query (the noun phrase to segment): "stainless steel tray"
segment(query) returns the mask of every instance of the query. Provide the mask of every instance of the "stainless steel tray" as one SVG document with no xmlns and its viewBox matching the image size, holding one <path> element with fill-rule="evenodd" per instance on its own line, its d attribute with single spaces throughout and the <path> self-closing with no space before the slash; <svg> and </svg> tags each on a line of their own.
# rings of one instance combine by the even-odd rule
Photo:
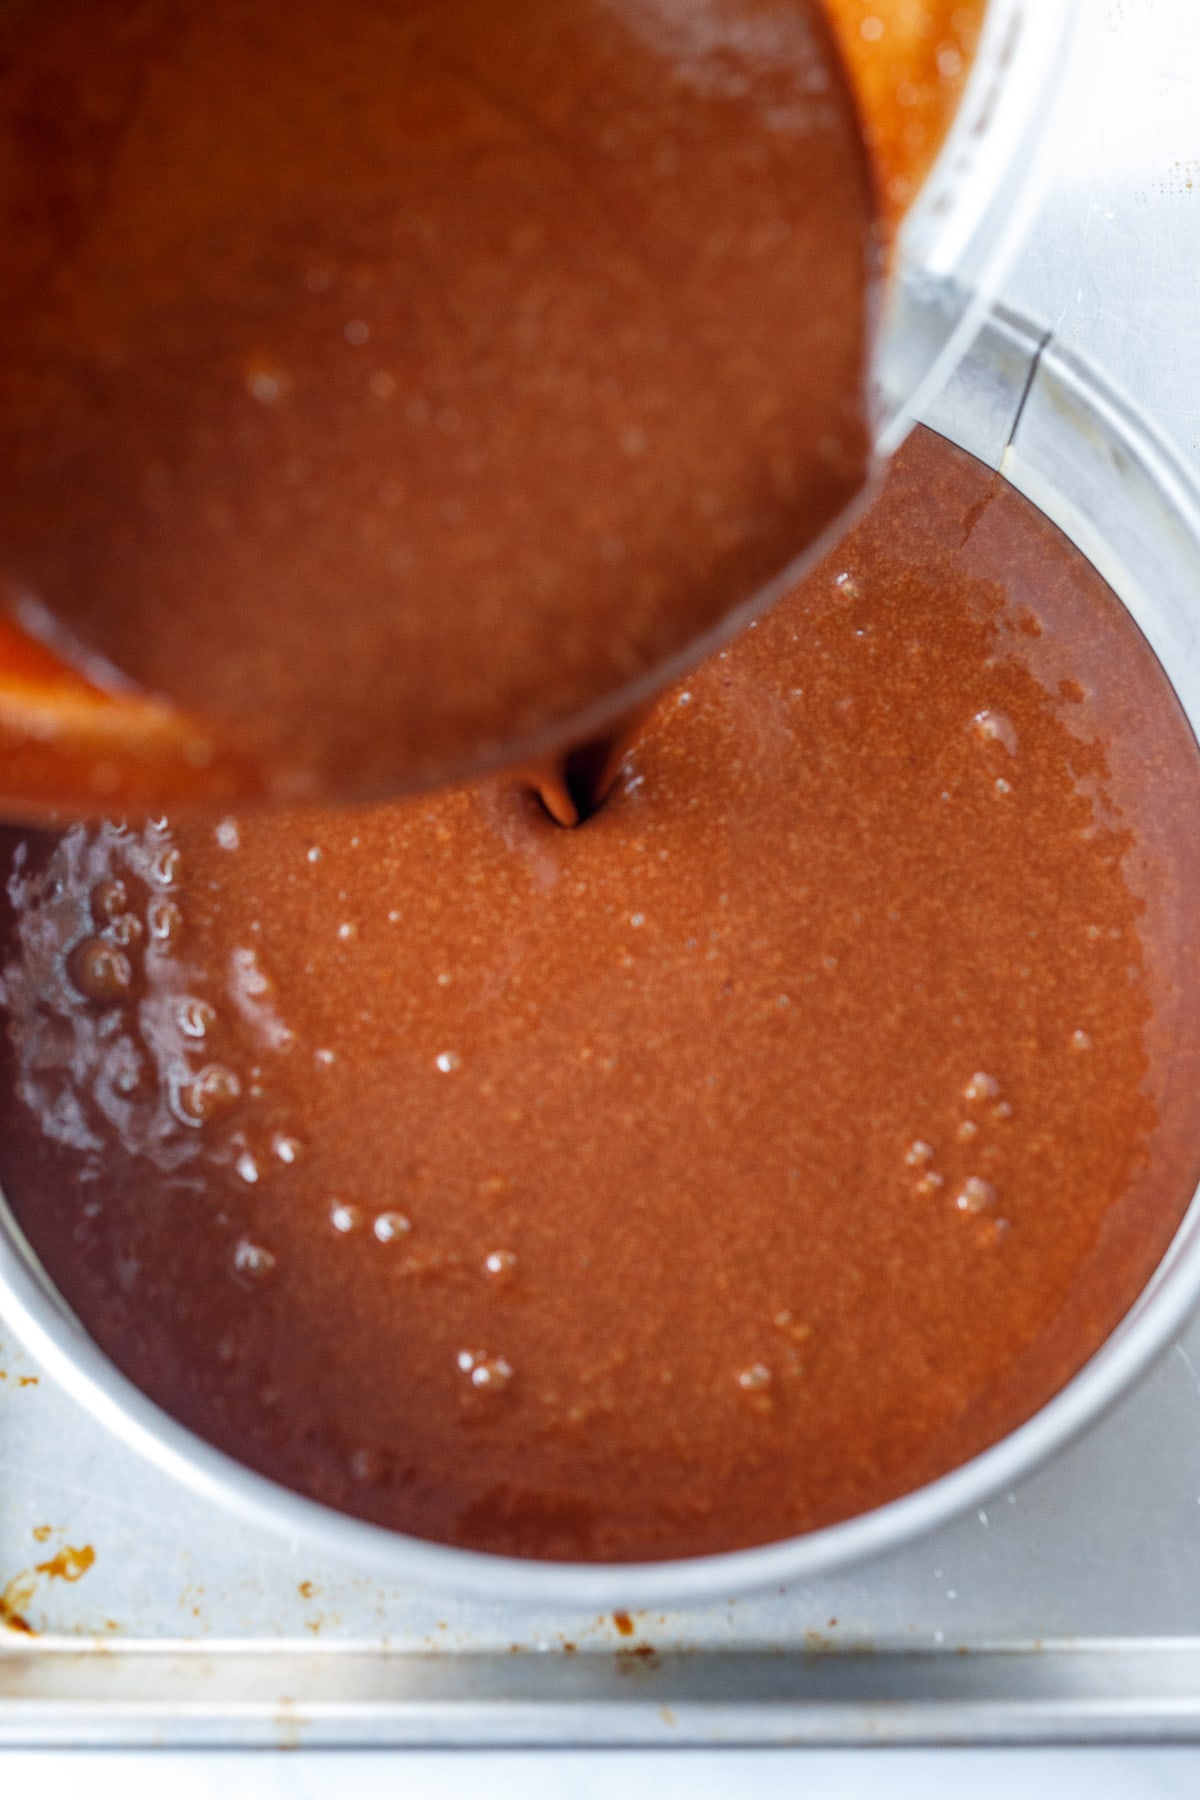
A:
<svg viewBox="0 0 1200 1800">
<path fill-rule="evenodd" d="M 835 1576 L 722 1606 L 633 1616 L 562 1615 L 382 1583 L 219 1514 L 121 1444 L 39 1372 L 0 1322 L 0 1745 L 762 1744 L 1156 1739 L 1200 1735 L 1200 1321 L 1107 1420 L 1035 1478 L 905 1551 Z M 1060 515 L 1096 506 L 1088 482 L 1115 480 L 1103 549 L 1119 582 L 1127 570 L 1121 537 L 1148 531 L 1186 605 L 1197 569 L 1170 563 L 1170 468 L 1135 431 L 1115 465 L 1106 420 L 1120 404 L 1038 329 L 1000 315 L 932 415 L 930 421 L 1047 498 L 1058 445 L 1072 443 L 1055 488 Z"/>
<path fill-rule="evenodd" d="M 380 1587 L 358 1572 L 313 1562 L 216 1515 L 126 1453 L 57 1391 L 19 1384 L 33 1372 L 9 1342 L 0 1392 L 0 1560 L 10 1595 L 39 1635 L 0 1633 L 0 1745 L 746 1744 L 1040 1741 L 1192 1737 L 1200 1728 L 1200 1335 L 1197 1328 L 1115 1415 L 1038 1478 L 903 1554 L 819 1584 L 698 1612 L 636 1616 L 626 1638 L 611 1617 L 562 1617 L 465 1603 L 434 1592 Z M 94 1549 L 95 1563 L 77 1582 L 34 1571 L 66 1546 Z"/>
<path fill-rule="evenodd" d="M 0 1322 L 0 1595 L 39 1635 L 0 1628 L 0 1744 L 371 1745 L 1017 1742 L 1200 1739 L 1200 1321 L 1111 1416 L 1036 1477 L 901 1553 L 800 1588 L 695 1612 L 636 1616 L 626 1637 L 610 1616 L 559 1617 L 378 1583 L 357 1570 L 329 1565 L 218 1515 L 124 1448 L 43 1377 Z M 1200 458 L 1200 364 L 1193 319 L 1200 218 L 1194 125 L 1200 103 L 1200 21 L 1194 0 L 1090 0 L 1090 58 L 1078 129 L 1064 151 L 1039 233 L 1008 292 L 1057 326 L 1042 376 L 1064 342 L 1086 346 Z M 992 461 L 1005 451 L 1035 359 L 1036 343 L 1018 328 L 994 344 L 986 381 L 956 420 L 953 395 L 935 422 L 985 435 Z M 65 1547 L 94 1550 L 94 1563 L 74 1582 L 79 1562 L 55 1559 Z M 1036 383 L 1022 428 L 1048 421 Z"/>
</svg>

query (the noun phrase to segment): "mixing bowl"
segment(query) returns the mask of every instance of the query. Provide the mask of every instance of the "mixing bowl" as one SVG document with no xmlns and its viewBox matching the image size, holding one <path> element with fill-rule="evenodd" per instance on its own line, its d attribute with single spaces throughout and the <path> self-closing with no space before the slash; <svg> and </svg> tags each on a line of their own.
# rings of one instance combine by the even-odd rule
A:
<svg viewBox="0 0 1200 1800">
<path fill-rule="evenodd" d="M 948 141 L 902 226 L 873 362 L 878 442 L 885 454 L 899 444 L 913 412 L 952 365 L 977 321 L 978 308 L 1024 230 L 1049 158 L 1046 138 L 1061 90 L 1077 0 L 989 0 L 977 56 Z M 92 685 L 0 615 L 0 796 L 12 817 L 38 819 L 54 808 L 68 813 L 101 803 L 116 811 L 202 803 L 220 809 L 270 792 L 271 771 L 219 732 L 215 743 L 199 720 L 151 695 Z M 891 93 L 904 90 L 898 71 L 911 67 L 913 0 L 835 0 L 863 79 L 870 83 L 884 68 Z M 795 567 L 714 625 L 706 645 L 685 645 L 662 671 L 645 670 L 624 694 L 595 691 L 573 723 L 583 733 L 608 726 L 621 703 L 636 705 L 661 675 L 672 677 L 733 628 L 744 609 L 766 604 L 795 577 Z M 461 773 L 485 746 L 451 728 L 445 771 Z M 426 778 L 431 770 L 401 757 L 388 779 Z M 802 561 L 812 561 L 846 522 L 839 519 Z M 562 733 L 546 715 L 540 749 Z"/>
</svg>

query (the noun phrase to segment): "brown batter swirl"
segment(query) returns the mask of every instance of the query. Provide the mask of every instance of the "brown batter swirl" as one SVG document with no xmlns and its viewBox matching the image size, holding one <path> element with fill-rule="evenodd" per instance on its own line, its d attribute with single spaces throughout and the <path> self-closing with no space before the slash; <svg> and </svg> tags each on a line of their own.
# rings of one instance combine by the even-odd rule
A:
<svg viewBox="0 0 1200 1800">
<path fill-rule="evenodd" d="M 669 1558 L 773 1540 L 874 1506 L 952 1467 L 1031 1414 L 1113 1329 L 1163 1252 L 1200 1174 L 1193 1101 L 1200 1068 L 1200 760 L 1188 726 L 1148 649 L 1104 583 L 1058 533 L 988 471 L 924 433 L 900 455 L 880 503 L 839 552 L 775 611 L 663 699 L 599 814 L 568 832 L 511 781 L 387 807 L 7 839 L 12 910 L 4 950 L 8 1024 L 0 1177 L 46 1268 L 100 1344 L 154 1397 L 208 1438 L 284 1482 L 372 1519 L 443 1541 L 548 1558 Z"/>
</svg>

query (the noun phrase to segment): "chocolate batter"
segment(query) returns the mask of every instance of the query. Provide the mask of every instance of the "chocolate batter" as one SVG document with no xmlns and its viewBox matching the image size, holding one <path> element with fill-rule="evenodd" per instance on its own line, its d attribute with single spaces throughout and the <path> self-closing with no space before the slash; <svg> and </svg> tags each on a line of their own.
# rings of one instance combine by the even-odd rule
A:
<svg viewBox="0 0 1200 1800">
<path fill-rule="evenodd" d="M 801 588 L 660 703 L 599 814 L 568 832 L 511 779 L 373 810 L 228 817 L 207 826 L 77 827 L 56 838 L 11 835 L 0 1179 L 50 1274 L 97 1340 L 158 1402 L 254 1467 L 337 1506 L 437 1540 L 546 1558 L 669 1558 L 767 1541 L 836 1520 L 905 1492 L 977 1452 L 1043 1404 L 1118 1322 L 1160 1258 L 1200 1175 L 1194 1097 L 1200 1073 L 1200 757 L 1159 667 L 1109 589 L 1057 532 L 990 472 L 926 433 L 901 454 L 877 508 Z"/>
<path fill-rule="evenodd" d="M 865 379 L 875 247 L 871 179 L 853 102 L 819 0 L 396 0 L 4 0 L 0 7 L 0 305 L 0 592 L 15 622 L 106 685 L 116 670 L 194 718 L 199 755 L 242 757 L 274 796 L 391 791 L 540 740 L 610 702 L 734 614 L 844 510 L 868 472 Z"/>
</svg>

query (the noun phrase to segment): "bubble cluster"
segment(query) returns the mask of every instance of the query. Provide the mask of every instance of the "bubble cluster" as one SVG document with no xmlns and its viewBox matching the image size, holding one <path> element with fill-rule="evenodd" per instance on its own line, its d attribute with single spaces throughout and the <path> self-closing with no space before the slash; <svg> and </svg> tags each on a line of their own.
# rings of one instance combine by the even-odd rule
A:
<svg viewBox="0 0 1200 1800">
<path fill-rule="evenodd" d="M 504 1356 L 490 1354 L 485 1351 L 475 1351 L 461 1350 L 457 1357 L 457 1365 L 460 1371 L 469 1378 L 473 1388 L 485 1391 L 499 1391 L 506 1387 L 512 1379 L 514 1372 L 512 1366 Z"/>
<path fill-rule="evenodd" d="M 998 1198 L 997 1191 L 991 1183 L 980 1177 L 969 1176 L 956 1196 L 955 1205 L 960 1211 L 970 1214 L 978 1214 L 993 1208 L 997 1203 Z"/>
<path fill-rule="evenodd" d="M 373 1233 L 380 1243 L 389 1243 L 410 1233 L 412 1228 L 410 1218 L 394 1209 L 378 1213 L 373 1224 Z"/>
<path fill-rule="evenodd" d="M 129 1155 L 150 1157 L 163 1170 L 177 1169 L 207 1148 L 199 1130 L 238 1108 L 244 1091 L 237 1072 L 212 1052 L 221 1027 L 217 1008 L 196 989 L 195 976 L 177 957 L 185 920 L 179 884 L 183 866 L 167 820 L 159 818 L 136 830 L 122 824 L 76 825 L 63 833 L 42 868 L 30 870 L 18 853 L 9 887 L 14 913 L 13 949 L 4 972 L 10 1037 L 21 1069 L 21 1093 L 49 1137 L 81 1149 L 100 1150 L 111 1140 Z"/>
<path fill-rule="evenodd" d="M 1001 1081 L 987 1070 L 977 1069 L 964 1082 L 959 1094 L 964 1109 L 940 1158 L 935 1151 L 933 1144 L 920 1137 L 912 1141 L 903 1158 L 906 1167 L 914 1172 L 913 1193 L 922 1199 L 934 1199 L 950 1185 L 956 1211 L 974 1217 L 994 1212 L 1000 1200 L 995 1185 L 978 1171 L 997 1158 L 997 1147 L 992 1137 L 995 1127 L 1013 1119 L 1013 1105 L 1003 1097 Z M 1009 1230 L 1009 1221 L 991 1220 L 992 1224 L 1003 1224 L 1003 1232 L 993 1232 L 987 1241 L 996 1241 Z M 964 1150 L 969 1150 L 971 1161 L 964 1172 L 960 1159 Z M 942 1168 L 933 1166 L 940 1160 Z"/>
</svg>

